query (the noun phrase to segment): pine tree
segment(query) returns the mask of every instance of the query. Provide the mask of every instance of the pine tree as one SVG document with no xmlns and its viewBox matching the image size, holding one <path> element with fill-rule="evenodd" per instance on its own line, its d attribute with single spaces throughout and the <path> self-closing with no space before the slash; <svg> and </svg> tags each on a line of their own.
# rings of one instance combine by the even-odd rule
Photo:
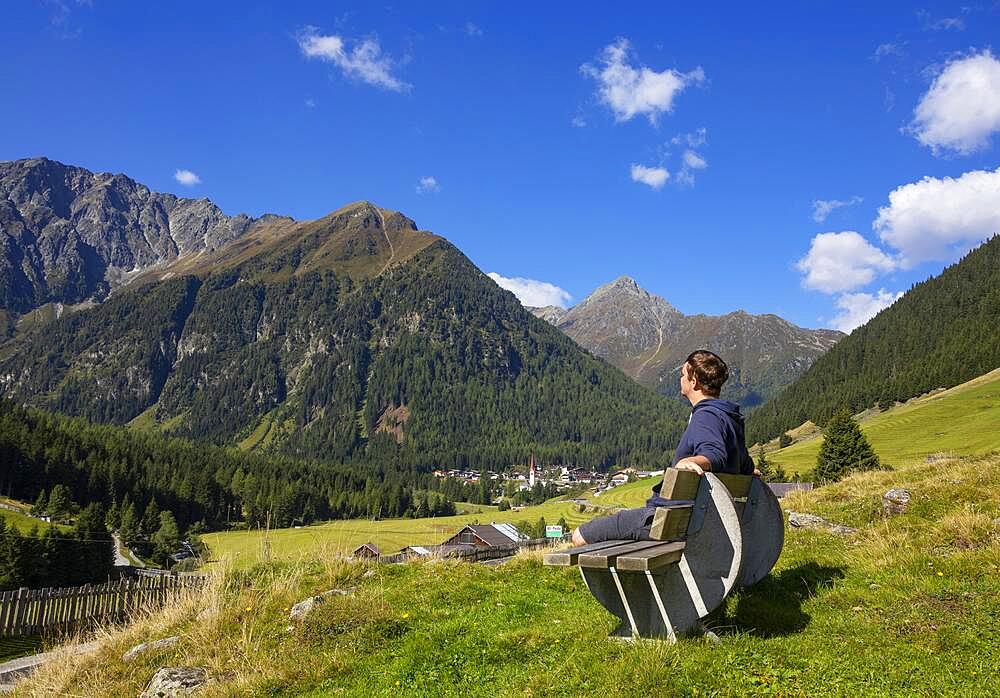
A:
<svg viewBox="0 0 1000 698">
<path fill-rule="evenodd" d="M 31 513 L 36 516 L 40 516 L 45 513 L 48 503 L 48 497 L 45 489 L 43 488 L 39 494 L 31 510 Z"/>
<path fill-rule="evenodd" d="M 141 521 L 141 528 L 143 535 L 149 538 L 157 531 L 161 524 L 160 510 L 155 499 L 151 499 L 145 509 Z"/>
<path fill-rule="evenodd" d="M 160 515 L 160 525 L 158 529 L 153 535 L 152 540 L 154 547 L 154 560 L 164 566 L 168 566 L 171 554 L 175 553 L 181 541 L 180 533 L 175 519 L 171 511 L 163 511 Z"/>
<path fill-rule="evenodd" d="M 876 469 L 880 467 L 879 459 L 847 408 L 843 408 L 832 417 L 824 430 L 824 438 L 817 459 L 815 478 L 820 482 L 834 482 L 852 472 Z"/>
<path fill-rule="evenodd" d="M 47 512 L 53 521 L 60 521 L 64 520 L 70 516 L 72 508 L 72 502 L 69 490 L 65 485 L 58 484 L 53 487 L 47 503 Z"/>
<path fill-rule="evenodd" d="M 122 510 L 119 532 L 120 536 L 125 543 L 130 543 L 135 541 L 141 535 L 140 530 L 140 523 L 137 515 L 135 505 L 128 500 Z"/>
<path fill-rule="evenodd" d="M 756 467 L 761 473 L 760 477 L 767 482 L 783 482 L 787 481 L 787 474 L 781 466 L 773 464 L 767 459 L 765 449 L 761 445 L 756 461 Z"/>
</svg>

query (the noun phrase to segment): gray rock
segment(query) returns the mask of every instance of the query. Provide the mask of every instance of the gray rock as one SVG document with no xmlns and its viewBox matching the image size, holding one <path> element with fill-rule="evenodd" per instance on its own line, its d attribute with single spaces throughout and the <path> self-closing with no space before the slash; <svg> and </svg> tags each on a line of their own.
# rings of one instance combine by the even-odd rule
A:
<svg viewBox="0 0 1000 698">
<path fill-rule="evenodd" d="M 901 488 L 894 488 L 887 491 L 882 497 L 883 509 L 884 513 L 892 515 L 905 513 L 911 498 L 911 494 L 908 490 Z"/>
<path fill-rule="evenodd" d="M 289 618 L 293 620 L 301 620 L 314 610 L 315 608 L 324 603 L 331 597 L 338 596 L 345 596 L 353 594 L 354 590 L 331 589 L 315 596 L 309 597 L 295 604 L 290 611 Z"/>
<path fill-rule="evenodd" d="M 122 659 L 128 663 L 140 655 L 150 651 L 162 649 L 177 644 L 180 640 L 180 636 L 171 636 L 157 640 L 140 644 L 130 649 L 122 655 Z"/>
<path fill-rule="evenodd" d="M 852 535 L 859 530 L 829 521 L 821 517 L 812 514 L 789 511 L 788 516 L 789 525 L 794 528 L 817 529 L 822 529 L 827 531 L 836 535 Z"/>
<path fill-rule="evenodd" d="M 0 231 L 4 231 L 4 243 L 0 248 L 0 286 L 7 310 L 22 314 L 47 302 L 75 304 L 91 299 L 103 300 L 113 289 L 127 282 L 136 272 L 190 253 L 210 252 L 244 235 L 259 221 L 265 224 L 275 221 L 275 216 L 256 220 L 244 214 L 229 217 L 208 199 L 186 199 L 154 191 L 121 174 L 97 173 L 43 158 L 0 162 Z"/>
<path fill-rule="evenodd" d="M 207 671 L 200 667 L 165 667 L 158 670 L 139 698 L 169 698 L 192 695 L 202 687 L 207 681 Z"/>
</svg>

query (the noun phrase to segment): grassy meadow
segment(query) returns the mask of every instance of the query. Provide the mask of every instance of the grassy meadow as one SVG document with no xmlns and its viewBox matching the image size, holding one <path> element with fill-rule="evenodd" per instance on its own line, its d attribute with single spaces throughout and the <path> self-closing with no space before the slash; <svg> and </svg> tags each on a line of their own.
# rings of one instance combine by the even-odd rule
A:
<svg viewBox="0 0 1000 698">
<path fill-rule="evenodd" d="M 121 629 L 105 629 L 98 653 L 49 665 L 20 686 L 15 695 L 137 695 L 160 666 L 204 666 L 212 680 L 200 696 L 578 696 L 582 695 L 989 696 L 1000 694 L 1000 647 L 995 632 L 1000 613 L 1000 451 L 995 453 L 854 475 L 836 484 L 788 497 L 785 507 L 816 513 L 860 529 L 854 536 L 836 536 L 824 530 L 787 529 L 784 551 L 773 573 L 753 588 L 735 593 L 707 621 L 722 643 L 687 637 L 675 644 L 610 642 L 606 636 L 617 622 L 590 595 L 575 569 L 542 567 L 539 553 L 523 554 L 499 568 L 443 560 L 380 566 L 328 558 L 218 568 L 209 589 Z M 322 605 L 301 622 L 289 621 L 288 608 L 306 596 L 331 588 L 355 590 Z M 879 499 L 888 488 L 906 486 L 913 495 L 907 514 L 884 516 Z M 123 663 L 121 654 L 138 643 L 173 635 L 181 642 Z"/>
<path fill-rule="evenodd" d="M 554 498 L 540 506 L 526 507 L 518 511 L 498 512 L 495 507 L 480 507 L 480 512 L 450 517 L 372 521 L 355 520 L 336 521 L 294 529 L 214 533 L 203 536 L 215 560 L 245 566 L 267 560 L 304 560 L 335 555 L 351 550 L 365 542 L 374 542 L 385 552 L 395 552 L 406 545 L 439 544 L 467 523 L 537 521 L 541 516 L 552 525 L 562 516 L 573 527 L 599 514 L 595 508 L 582 514 L 574 503 Z M 863 420 L 861 427 L 884 462 L 896 468 L 923 463 L 930 454 L 974 455 L 1000 448 L 1000 369 L 960 386 L 909 402 Z M 817 437 L 768 454 L 768 459 L 791 472 L 804 472 L 813 468 L 822 438 Z M 649 495 L 654 479 L 633 481 L 597 496 L 585 496 L 595 505 L 606 507 L 633 507 L 641 505 Z"/>
<path fill-rule="evenodd" d="M 40 531 L 46 529 L 50 524 L 17 511 L 13 511 L 9 509 L 0 509 L 0 517 L 6 521 L 7 525 L 12 527 L 25 534 L 35 528 Z M 19 508 L 22 511 L 26 512 L 30 510 L 30 505 L 3 497 L 4 498 L 0 498 L 0 503 Z M 69 530 L 70 527 L 57 524 L 53 524 L 61 530 Z"/>
<path fill-rule="evenodd" d="M 871 414 L 861 420 L 860 425 L 882 462 L 894 467 L 923 462 L 928 456 L 938 454 L 967 455 L 981 454 L 1000 447 L 1000 368 L 985 375 L 953 388 L 911 400 L 884 412 Z M 818 435 L 767 455 L 768 459 L 790 473 L 805 472 L 814 467 L 823 436 Z"/>
</svg>

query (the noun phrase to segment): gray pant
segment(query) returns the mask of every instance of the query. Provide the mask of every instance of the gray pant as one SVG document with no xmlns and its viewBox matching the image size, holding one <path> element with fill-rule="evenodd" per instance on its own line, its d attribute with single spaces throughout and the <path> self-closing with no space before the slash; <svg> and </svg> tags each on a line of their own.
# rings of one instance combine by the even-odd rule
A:
<svg viewBox="0 0 1000 698">
<path fill-rule="evenodd" d="M 587 543 L 595 543 L 610 540 L 650 540 L 649 533 L 656 509 L 655 507 L 644 507 L 637 509 L 622 510 L 611 515 L 594 519 L 580 526 L 579 531 Z"/>
</svg>

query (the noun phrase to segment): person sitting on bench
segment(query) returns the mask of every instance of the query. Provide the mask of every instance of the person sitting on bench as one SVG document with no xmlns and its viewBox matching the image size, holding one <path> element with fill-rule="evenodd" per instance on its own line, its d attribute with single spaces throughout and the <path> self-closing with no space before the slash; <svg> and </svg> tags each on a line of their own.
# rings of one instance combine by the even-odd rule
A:
<svg viewBox="0 0 1000 698">
<path fill-rule="evenodd" d="M 728 366 L 719 356 L 707 350 L 698 350 L 690 354 L 680 369 L 680 392 L 692 405 L 691 416 L 675 452 L 674 468 L 693 471 L 701 475 L 708 471 L 745 475 L 756 475 L 754 463 L 745 446 L 744 424 L 739 405 L 733 402 L 719 399 L 721 389 L 728 377 Z M 669 506 L 670 501 L 659 496 L 662 482 L 653 488 L 653 496 L 648 499 L 645 507 L 617 512 L 612 515 L 595 519 L 583 524 L 573 532 L 572 541 L 577 546 L 609 540 L 649 540 L 649 532 L 657 506 Z"/>
</svg>

